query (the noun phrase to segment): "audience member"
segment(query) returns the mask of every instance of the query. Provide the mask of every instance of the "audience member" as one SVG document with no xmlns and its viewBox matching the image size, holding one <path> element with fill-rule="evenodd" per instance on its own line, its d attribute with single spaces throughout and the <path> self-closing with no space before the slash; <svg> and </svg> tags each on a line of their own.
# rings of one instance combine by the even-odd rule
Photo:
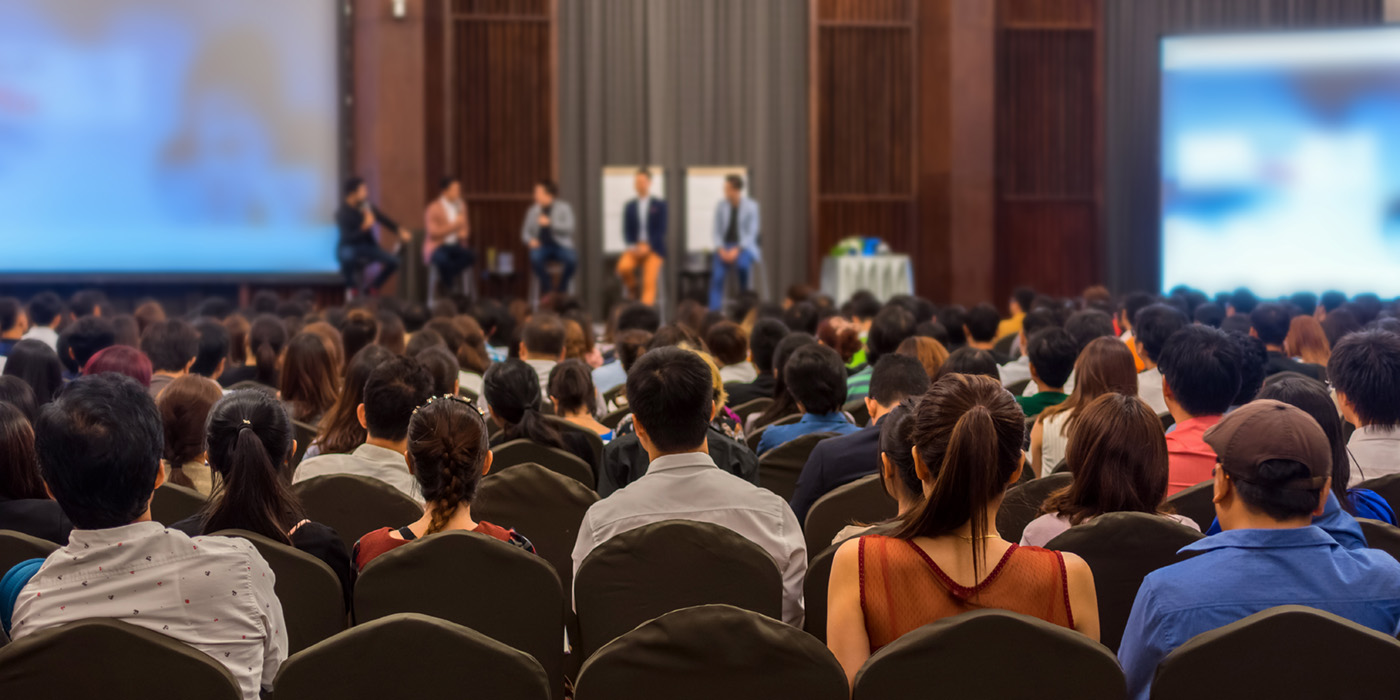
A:
<svg viewBox="0 0 1400 700">
<path fill-rule="evenodd" d="M 1355 486 L 1362 481 L 1400 472 L 1400 383 L 1400 336 L 1384 331 L 1363 331 L 1350 334 L 1334 345 L 1327 370 L 1342 416 L 1356 427 L 1347 444 L 1351 459 L 1350 486 Z M 1336 311 L 1327 317 L 1331 318 L 1342 312 Z"/>
<path fill-rule="evenodd" d="M 1265 370 L 1267 355 L 1264 344 L 1257 338 L 1241 332 L 1228 333 L 1236 345 L 1236 354 L 1239 364 L 1241 382 L 1239 391 L 1231 404 L 1232 408 L 1246 404 L 1254 400 L 1265 380 Z"/>
<path fill-rule="evenodd" d="M 1339 308 L 1328 313 L 1321 321 L 1329 343 L 1334 349 L 1341 339 L 1352 333 L 1362 330 L 1363 326 L 1348 308 Z"/>
<path fill-rule="evenodd" d="M 1335 614 L 1392 637 L 1400 626 L 1400 563 L 1385 553 L 1368 549 L 1347 550 L 1325 531 L 1312 525 L 1312 516 L 1322 513 L 1328 497 L 1332 450 L 1322 429 L 1302 410 L 1276 401 L 1258 400 L 1231 413 L 1207 433 L 1206 440 L 1219 455 L 1214 475 L 1214 503 L 1223 532 L 1190 544 L 1181 551 L 1190 557 L 1147 575 L 1138 593 L 1118 652 L 1132 697 L 1145 700 L 1159 663 L 1170 652 L 1202 632 L 1211 631 L 1282 603 L 1303 605 Z"/>
<path fill-rule="evenodd" d="M 376 318 L 380 328 L 376 343 L 396 355 L 402 355 L 406 353 L 407 343 L 407 332 L 404 320 L 396 313 L 381 311 Z M 347 352 L 347 357 L 351 356 Z"/>
<path fill-rule="evenodd" d="M 20 341 L 28 329 L 28 318 L 23 307 L 17 299 L 10 297 L 0 297 L 0 371 L 3 371 L 6 358 L 16 343 Z"/>
<path fill-rule="evenodd" d="M 82 375 L 93 375 L 108 372 L 113 372 L 130 377 L 145 387 L 149 387 L 153 374 L 151 362 L 144 353 L 133 347 L 122 345 L 117 345 L 98 352 L 87 362 L 83 369 Z"/>
<path fill-rule="evenodd" d="M 116 341 L 115 329 L 110 321 L 102 317 L 89 315 L 79 319 L 67 327 L 60 336 L 66 345 L 66 363 L 72 368 L 70 379 L 76 376 L 91 358 L 98 352 L 114 345 Z"/>
<path fill-rule="evenodd" d="M 482 385 L 482 376 L 491 363 L 486 343 L 486 335 L 476 320 L 469 316 L 459 316 L 457 320 L 463 331 L 463 341 L 457 352 L 456 356 L 460 370 L 458 380 L 460 388 L 467 392 L 469 396 L 480 396 Z"/>
<path fill-rule="evenodd" d="M 254 318 L 250 325 L 248 337 L 247 355 L 251 362 L 245 365 L 242 372 L 232 376 L 227 371 L 221 381 L 227 388 L 241 381 L 251 381 L 275 389 L 279 384 L 279 359 L 288 339 L 287 330 L 280 319 L 270 314 L 263 314 Z"/>
<path fill-rule="evenodd" d="M 206 458 L 206 425 L 210 410 L 224 395 L 216 383 L 197 375 L 186 375 L 172 381 L 156 400 L 164 428 L 163 463 L 167 480 L 175 484 L 192 488 L 207 497 L 213 492 L 215 484 L 214 477 Z"/>
<path fill-rule="evenodd" d="M 1196 307 L 1193 312 L 1193 317 L 1194 323 L 1219 329 L 1226 315 L 1224 309 L 1218 305 L 1213 303 L 1207 303 Z"/>
<path fill-rule="evenodd" d="M 1278 304 L 1268 303 L 1258 305 L 1249 314 L 1252 328 L 1251 334 L 1263 341 L 1268 353 L 1268 361 L 1266 367 L 1266 375 L 1270 376 L 1281 372 L 1290 371 L 1319 380 L 1326 381 L 1325 366 L 1296 361 L 1283 351 L 1290 329 L 1291 319 L 1286 308 Z"/>
<path fill-rule="evenodd" d="M 22 408 L 0 400 L 0 530 L 16 531 L 34 537 L 61 544 L 67 543 L 72 526 L 58 504 L 50 499 L 40 475 L 35 449 L 34 433 L 29 420 Z"/>
<path fill-rule="evenodd" d="M 357 352 L 347 367 L 342 389 L 335 402 L 320 421 L 318 435 L 305 452 L 304 460 L 323 454 L 341 454 L 350 452 L 366 441 L 367 433 L 358 416 L 358 406 L 363 403 L 364 389 L 372 371 L 395 355 L 380 345 L 370 345 Z"/>
<path fill-rule="evenodd" d="M 1131 354 L 1124 343 L 1114 338 L 1100 338 L 1091 342 L 1079 356 L 1075 363 L 1076 387 L 1067 400 L 1057 405 L 1044 409 L 1037 418 L 1031 431 L 1030 452 L 1035 473 L 1045 477 L 1054 471 L 1065 457 L 1068 440 L 1073 431 L 1081 409 L 1100 396 L 1109 393 L 1119 393 L 1131 396 L 1137 396 L 1138 379 Z"/>
<path fill-rule="evenodd" d="M 29 338 L 17 342 L 11 350 L 3 370 L 3 375 L 16 377 L 26 382 L 34 392 L 36 403 L 42 406 L 52 401 L 63 387 L 63 367 L 54 349 L 40 340 Z"/>
<path fill-rule="evenodd" d="M 286 627 L 270 568 L 252 544 L 238 538 L 212 537 L 194 538 L 150 520 L 150 504 L 154 490 L 164 481 L 160 465 L 162 429 L 159 413 L 147 392 L 132 379 L 110 373 L 75 380 L 57 401 L 44 408 L 35 430 L 37 454 L 44 482 L 75 527 L 67 545 L 45 559 L 22 563 L 0 580 L 0 612 L 11 639 L 18 641 L 45 630 L 88 618 L 114 619 L 170 637 L 203 652 L 225 666 L 237 682 L 245 700 L 257 700 L 269 690 L 288 649 Z"/>
<path fill-rule="evenodd" d="M 897 514 L 893 519 L 877 524 L 852 524 L 842 529 L 833 539 L 833 545 L 851 538 L 865 534 L 889 534 L 915 511 L 924 498 L 923 483 L 918 476 L 913 455 L 913 438 L 914 416 L 919 398 L 910 397 L 901 402 L 882 418 L 879 424 L 878 450 L 879 454 L 879 471 L 885 491 L 897 503 Z"/>
<path fill-rule="evenodd" d="M 1065 388 L 1079 353 L 1074 340 L 1068 331 L 1056 327 L 1037 331 L 1029 340 L 1026 354 L 1029 358 L 1029 366 L 1032 382 L 1037 388 L 1036 394 L 1016 398 L 1027 418 L 1038 416 L 1045 408 L 1061 404 L 1068 398 Z"/>
<path fill-rule="evenodd" d="M 24 417 L 31 425 L 37 420 L 38 410 L 34 392 L 30 385 L 18 377 L 12 376 L 0 376 L 0 403 L 8 404 L 19 410 Z"/>
<path fill-rule="evenodd" d="M 493 449 L 513 440 L 523 439 L 545 446 L 563 450 L 581 458 L 596 473 L 599 467 L 592 447 L 586 436 L 573 431 L 560 431 L 542 414 L 543 400 L 536 370 L 524 361 L 514 359 L 493 364 L 484 375 L 483 397 L 492 419 L 501 429 L 499 437 L 491 441 Z"/>
<path fill-rule="evenodd" d="M 755 452 L 761 457 L 766 452 L 784 443 L 805 435 L 822 432 L 833 432 L 843 435 L 858 431 L 859 427 L 850 422 L 842 410 L 847 398 L 845 369 L 835 351 L 815 342 L 794 351 L 784 368 L 784 380 L 802 416 L 798 422 L 785 425 L 771 425 L 765 430 Z"/>
<path fill-rule="evenodd" d="M 778 379 L 774 363 L 777 347 L 789 334 L 788 328 L 780 321 L 772 319 L 763 319 L 755 322 L 749 335 L 749 359 L 756 371 L 756 376 L 750 383 L 737 383 L 727 384 L 726 388 L 731 406 L 739 406 L 759 398 L 778 398 L 779 394 L 775 391 Z"/>
<path fill-rule="evenodd" d="M 1042 308 L 1031 310 L 1022 316 L 1018 323 L 1019 328 L 1015 345 L 1021 350 L 1018 356 L 1002 366 L 999 373 L 1003 384 L 1009 387 L 1019 382 L 1030 382 L 1031 376 L 1029 366 L 1029 360 L 1026 350 L 1029 344 L 1029 337 L 1039 331 L 1059 326 L 1058 318 L 1052 310 Z M 934 377 L 936 371 L 929 374 Z"/>
<path fill-rule="evenodd" d="M 174 379 L 187 373 L 195 361 L 199 343 L 198 335 L 188 323 L 178 319 L 157 321 L 146 328 L 141 337 L 141 350 L 151 361 L 153 373 L 148 391 L 153 399 Z"/>
<path fill-rule="evenodd" d="M 536 372 L 538 385 L 542 388 L 547 387 L 549 373 L 564 357 L 566 330 L 562 320 L 555 314 L 540 313 L 531 317 L 522 330 L 519 357 Z"/>
<path fill-rule="evenodd" d="M 412 334 L 406 346 L 405 356 L 415 358 L 423 352 L 430 348 L 435 347 L 447 348 L 447 344 L 440 334 L 433 330 L 426 327 Z"/>
<path fill-rule="evenodd" d="M 892 305 L 880 310 L 870 324 L 865 353 L 866 367 L 855 373 L 850 375 L 847 381 L 847 392 L 849 399 L 863 398 L 867 393 L 874 366 L 884 355 L 896 352 L 900 344 L 906 339 L 914 335 L 915 323 L 913 315 L 901 307 Z M 996 330 L 993 322 L 992 333 Z M 994 308 L 992 316 L 996 316 Z"/>
<path fill-rule="evenodd" d="M 230 336 L 224 324 L 211 318 L 197 320 L 193 325 L 199 339 L 195 361 L 190 370 L 194 374 L 208 378 L 217 382 L 228 365 L 227 361 L 230 347 Z"/>
<path fill-rule="evenodd" d="M 963 346 L 951 352 L 946 360 L 940 367 L 937 374 L 930 378 L 935 382 L 945 376 L 952 374 L 962 374 L 984 376 L 1000 381 L 1000 368 L 994 355 L 989 351 L 975 348 L 968 346 Z"/>
<path fill-rule="evenodd" d="M 28 328 L 21 338 L 40 341 L 57 353 L 59 335 L 58 330 L 63 321 L 65 309 L 61 298 L 51 292 L 41 292 L 31 299 L 26 308 L 26 316 L 28 320 Z"/>
<path fill-rule="evenodd" d="M 1135 326 L 1138 313 L 1143 309 L 1157 303 L 1157 297 L 1143 292 L 1134 292 L 1125 296 L 1117 314 L 1115 321 L 1121 332 L 1121 338 L 1128 346 L 1133 355 L 1138 371 L 1142 372 L 1147 368 L 1144 363 L 1135 341 L 1137 333 Z M 1145 396 L 1141 396 L 1150 405 L 1154 404 Z"/>
<path fill-rule="evenodd" d="M 223 322 L 228 338 L 227 360 L 218 380 L 225 387 L 229 386 L 237 381 L 242 381 L 251 378 L 246 369 L 249 359 L 249 335 L 251 326 L 247 318 L 240 314 L 230 314 Z"/>
<path fill-rule="evenodd" d="M 1169 411 L 1163 392 L 1162 372 L 1157 367 L 1158 358 L 1168 338 L 1188 324 L 1185 317 L 1179 309 L 1163 304 L 1153 304 L 1138 310 L 1133 327 L 1134 336 L 1132 348 L 1142 368 L 1138 376 L 1138 396 L 1160 415 L 1166 415 Z"/>
<path fill-rule="evenodd" d="M 815 338 L 807 334 L 794 332 L 787 335 L 779 344 L 774 354 L 773 371 L 777 380 L 774 386 L 773 402 L 760 413 L 749 415 L 744 429 L 750 433 L 779 420 L 800 412 L 795 399 L 786 382 L 785 368 L 793 353 L 800 348 L 816 344 Z"/>
<path fill-rule="evenodd" d="M 1330 357 L 1330 345 L 1321 323 L 1310 315 L 1299 315 L 1292 318 L 1287 335 L 1283 343 L 1284 354 L 1290 358 L 1298 358 L 1305 364 L 1311 364 L 1325 368 Z"/>
<path fill-rule="evenodd" d="M 1065 323 L 1065 328 L 1075 340 L 1077 346 L 1081 352 L 1091 342 L 1100 337 L 1116 337 L 1112 316 L 1106 312 L 1095 309 L 1088 309 L 1072 313 Z M 1070 384 L 1074 384 L 1072 378 Z"/>
<path fill-rule="evenodd" d="M 439 346 L 430 348 L 418 354 L 415 359 L 426 368 L 433 379 L 433 395 L 456 395 L 459 390 L 460 367 L 455 356 L 448 347 Z"/>
<path fill-rule="evenodd" d="M 1032 288 L 1023 286 L 1013 290 L 1008 305 L 1010 317 L 1000 321 L 996 333 L 998 339 L 1008 336 L 1021 334 L 1023 319 L 1032 308 L 1037 294 Z"/>
<path fill-rule="evenodd" d="M 896 354 L 913 358 L 918 361 L 923 368 L 927 377 L 932 377 L 937 375 L 949 356 L 947 349 L 938 341 L 928 337 L 918 336 L 911 336 L 903 341 L 896 350 Z M 874 379 L 872 373 L 872 384 Z"/>
<path fill-rule="evenodd" d="M 747 335 L 741 326 L 728 320 L 716 324 L 707 331 L 705 338 L 705 344 L 716 360 L 724 383 L 748 383 L 757 379 L 757 371 L 752 363 L 747 360 L 749 356 Z"/>
<path fill-rule="evenodd" d="M 580 428 L 597 434 L 606 442 L 612 438 L 613 432 L 594 418 L 598 411 L 596 404 L 596 393 L 590 369 L 582 360 L 572 359 L 560 363 L 550 372 L 547 393 L 557 416 Z"/>
<path fill-rule="evenodd" d="M 833 315 L 821 320 L 817 326 L 816 336 L 819 342 L 835 350 L 842 359 L 844 364 L 849 367 L 856 353 L 863 350 L 863 344 L 859 333 L 852 323 L 838 315 Z"/>
<path fill-rule="evenodd" d="M 983 303 L 975 306 L 966 313 L 962 327 L 968 347 L 985 350 L 992 352 L 999 365 L 1006 362 L 1011 358 L 1002 356 L 994 349 L 998 328 L 1001 322 L 1000 316 L 995 307 L 987 303 Z"/>
<path fill-rule="evenodd" d="M 1175 425 L 1166 436 L 1170 465 L 1168 496 L 1210 478 L 1217 454 L 1203 437 L 1204 433 L 1219 422 L 1238 394 L 1240 385 L 1240 359 L 1237 353 L 1238 345 L 1226 334 L 1208 326 L 1187 326 L 1170 337 L 1160 351 L 1160 371 L 1163 377 L 1163 393 Z"/>
<path fill-rule="evenodd" d="M 325 338 L 314 333 L 303 331 L 289 341 L 283 354 L 279 388 L 280 397 L 292 419 L 315 427 L 335 402 L 340 389 L 340 364 L 332 352 L 330 345 Z"/>
<path fill-rule="evenodd" d="M 339 326 L 347 364 L 361 349 L 375 343 L 380 335 L 380 326 L 379 322 L 373 313 L 367 309 L 353 309 L 347 312 L 343 323 Z"/>
<path fill-rule="evenodd" d="M 132 314 L 137 323 L 139 334 L 143 335 L 148 328 L 157 323 L 167 320 L 165 310 L 158 302 L 152 300 L 140 301 Z"/>
</svg>

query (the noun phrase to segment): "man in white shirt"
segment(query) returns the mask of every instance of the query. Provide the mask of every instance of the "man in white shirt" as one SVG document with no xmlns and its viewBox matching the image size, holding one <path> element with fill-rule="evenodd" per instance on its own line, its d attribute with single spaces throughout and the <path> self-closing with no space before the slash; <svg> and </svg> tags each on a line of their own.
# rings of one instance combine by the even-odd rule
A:
<svg viewBox="0 0 1400 700">
<path fill-rule="evenodd" d="M 722 321 L 712 325 L 706 333 L 704 340 L 712 355 L 718 363 L 722 383 L 748 383 L 757 379 L 757 371 L 753 363 L 748 361 L 749 353 L 747 334 L 740 325 L 730 321 Z"/>
<path fill-rule="evenodd" d="M 209 655 L 232 672 L 245 700 L 257 700 L 271 684 L 287 654 L 288 642 L 282 608 L 274 592 L 275 575 L 251 543 L 237 538 L 189 536 L 151 521 L 150 501 L 164 478 L 160 464 L 163 430 L 159 411 L 142 386 L 121 374 L 108 373 L 74 380 L 35 422 L 36 448 L 42 478 L 74 526 L 68 545 L 44 559 L 22 563 L 6 574 L 0 588 L 15 597 L 0 601 L 0 616 L 14 641 L 71 622 L 95 618 L 110 618 L 163 634 Z"/>
<path fill-rule="evenodd" d="M 422 504 L 423 499 L 416 480 L 409 470 L 406 458 L 408 425 L 414 411 L 432 397 L 434 384 L 431 375 L 420 363 L 410 358 L 396 357 L 382 364 L 371 372 L 366 383 L 363 402 L 357 409 L 358 419 L 367 432 L 367 441 L 349 454 L 322 455 L 303 461 L 297 468 L 292 481 L 297 483 L 321 476 L 335 474 L 361 475 L 382 481 Z"/>
<path fill-rule="evenodd" d="M 1163 304 L 1152 304 L 1138 311 L 1133 323 L 1135 348 L 1146 369 L 1138 374 L 1139 385 L 1138 396 L 1160 416 L 1170 413 L 1164 394 L 1162 374 L 1157 366 L 1158 358 L 1169 337 L 1189 324 L 1189 320 L 1179 309 Z"/>
<path fill-rule="evenodd" d="M 58 328 L 62 323 L 65 311 L 62 299 L 52 292 L 43 292 L 36 295 L 27 305 L 27 316 L 30 328 L 23 334 L 23 339 L 32 339 L 42 341 L 56 351 L 59 337 Z"/>
<path fill-rule="evenodd" d="M 566 332 L 563 320 L 557 315 L 546 313 L 537 313 L 529 319 L 522 331 L 518 356 L 536 372 L 541 390 L 542 397 L 545 401 L 549 400 L 548 390 L 550 373 L 558 363 L 564 359 Z M 599 388 L 595 384 L 595 404 L 598 408 L 597 415 L 605 415 L 609 410 Z M 592 332 L 589 328 L 583 332 Z"/>
<path fill-rule="evenodd" d="M 1357 427 L 1347 445 L 1352 462 L 1349 486 L 1354 487 L 1362 481 L 1400 472 L 1400 336 L 1384 331 L 1375 330 L 1352 333 L 1340 339 L 1333 348 L 1327 366 L 1327 374 L 1336 392 L 1336 398 L 1343 417 Z"/>
<path fill-rule="evenodd" d="M 782 498 L 718 468 L 708 454 L 706 435 L 713 404 L 713 388 L 709 367 L 695 353 L 671 346 L 648 351 L 634 365 L 626 383 L 637 437 L 651 460 L 645 476 L 590 507 L 581 525 L 572 557 L 575 575 L 591 551 L 612 537 L 652 523 L 677 519 L 706 522 L 726 527 L 758 545 L 771 556 L 783 577 L 783 621 L 800 627 L 803 619 L 803 582 L 807 567 L 805 542 L 795 515 Z"/>
</svg>

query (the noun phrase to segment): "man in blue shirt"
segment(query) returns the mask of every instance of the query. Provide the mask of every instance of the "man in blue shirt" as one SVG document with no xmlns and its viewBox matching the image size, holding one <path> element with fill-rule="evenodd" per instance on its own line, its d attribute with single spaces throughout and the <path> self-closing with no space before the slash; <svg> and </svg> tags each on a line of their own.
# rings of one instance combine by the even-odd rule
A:
<svg viewBox="0 0 1400 700">
<path fill-rule="evenodd" d="M 1330 612 L 1393 637 L 1400 631 L 1400 562 L 1379 550 L 1347 550 L 1324 530 L 1312 524 L 1312 517 L 1323 513 L 1330 487 L 1331 460 L 1328 439 L 1316 422 L 1302 410 L 1277 401 L 1258 400 L 1232 412 L 1203 436 L 1219 456 L 1214 475 L 1214 500 L 1223 532 L 1191 544 L 1180 551 L 1198 555 L 1150 574 L 1140 588 L 1118 652 L 1132 697 L 1147 700 L 1157 666 L 1166 655 L 1195 636 L 1282 604 L 1303 605 Z"/>
<path fill-rule="evenodd" d="M 728 175 L 725 180 L 724 197 L 716 206 L 713 231 L 713 246 L 716 253 L 713 261 L 709 306 L 712 311 L 722 310 L 725 284 L 730 274 L 738 274 L 740 289 L 748 289 L 751 266 L 760 259 L 760 209 L 756 201 L 743 194 L 744 180 L 738 175 Z"/>
<path fill-rule="evenodd" d="M 804 435 L 821 432 L 833 432 L 843 435 L 858 431 L 859 427 L 848 421 L 842 411 L 847 396 L 845 368 L 839 355 L 831 348 L 814 343 L 795 350 L 784 368 L 786 384 L 803 414 L 799 422 L 787 425 L 771 426 L 764 430 L 756 451 L 759 456 L 773 448 Z"/>
</svg>

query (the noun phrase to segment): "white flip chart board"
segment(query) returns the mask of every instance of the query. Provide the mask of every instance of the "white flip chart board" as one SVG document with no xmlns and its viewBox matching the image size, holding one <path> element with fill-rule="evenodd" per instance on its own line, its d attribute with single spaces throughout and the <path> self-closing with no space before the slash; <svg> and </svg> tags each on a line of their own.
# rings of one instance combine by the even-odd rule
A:
<svg viewBox="0 0 1400 700">
<path fill-rule="evenodd" d="M 603 168 L 602 179 L 603 249 L 605 254 L 613 255 L 625 252 L 626 248 L 623 231 L 623 214 L 626 204 L 636 197 L 635 178 L 640 166 L 607 166 Z M 657 198 L 665 199 L 665 173 L 661 166 L 647 166 L 652 178 L 651 195 Z"/>
<path fill-rule="evenodd" d="M 716 207 L 724 197 L 724 181 L 728 175 L 738 175 L 745 180 L 745 195 L 753 196 L 746 166 L 707 166 L 688 168 L 686 172 L 686 248 L 688 253 L 707 253 L 713 250 L 714 219 Z"/>
</svg>

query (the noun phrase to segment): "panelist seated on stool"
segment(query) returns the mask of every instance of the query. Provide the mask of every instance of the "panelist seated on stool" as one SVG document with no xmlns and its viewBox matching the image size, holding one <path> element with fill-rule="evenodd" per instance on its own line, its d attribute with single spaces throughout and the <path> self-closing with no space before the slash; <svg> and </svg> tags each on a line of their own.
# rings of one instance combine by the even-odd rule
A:
<svg viewBox="0 0 1400 700">
<path fill-rule="evenodd" d="M 636 173 L 635 182 L 637 197 L 625 205 L 623 216 L 623 227 L 624 239 L 628 247 L 619 260 L 616 271 L 630 297 L 648 305 L 656 305 L 659 274 L 666 254 L 666 241 L 668 210 L 666 201 L 651 195 L 651 174 L 644 169 Z M 641 273 L 640 286 L 637 279 L 639 269 Z"/>
<path fill-rule="evenodd" d="M 343 200 L 336 212 L 336 223 L 339 230 L 338 259 L 346 287 L 362 293 L 379 290 L 398 269 L 399 261 L 396 255 L 383 249 L 373 234 L 376 223 L 397 234 L 405 244 L 411 241 L 411 234 L 370 203 L 368 188 L 363 178 L 355 176 L 347 179 L 343 189 Z M 378 275 L 372 280 L 362 283 L 356 280 L 374 262 L 380 266 Z"/>
<path fill-rule="evenodd" d="M 522 240 L 530 248 L 530 260 L 541 296 L 569 289 L 577 264 L 574 236 L 575 222 L 572 210 L 568 203 L 557 199 L 557 185 L 551 180 L 542 180 L 536 183 L 534 190 L 535 204 L 528 210 L 522 229 Z M 556 290 L 554 280 L 547 270 L 549 262 L 558 262 L 564 267 Z"/>
<path fill-rule="evenodd" d="M 447 176 L 440 181 L 440 195 L 427 208 L 425 215 L 426 236 L 423 251 L 423 261 L 437 272 L 439 283 L 449 289 L 454 289 L 460 275 L 475 264 L 475 253 L 468 245 L 470 230 L 466 205 L 462 198 L 460 183 L 455 177 Z"/>
<path fill-rule="evenodd" d="M 741 289 L 748 289 L 752 267 L 759 259 L 760 212 L 758 203 L 752 199 L 743 195 L 744 179 L 737 175 L 728 175 L 725 181 L 724 190 L 725 198 L 717 204 L 714 226 L 714 247 L 716 251 L 712 266 L 709 305 L 711 310 L 720 310 L 723 304 L 724 288 L 730 273 L 737 274 Z"/>
</svg>

